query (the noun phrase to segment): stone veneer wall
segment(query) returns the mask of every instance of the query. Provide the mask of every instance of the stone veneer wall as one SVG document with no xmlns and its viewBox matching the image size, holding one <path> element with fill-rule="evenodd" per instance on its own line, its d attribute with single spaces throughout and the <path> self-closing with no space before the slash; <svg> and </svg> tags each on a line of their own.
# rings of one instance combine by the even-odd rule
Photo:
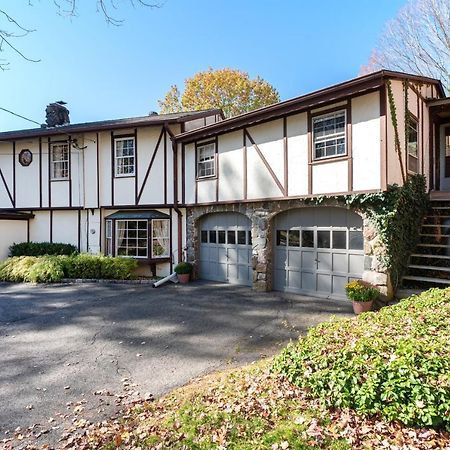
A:
<svg viewBox="0 0 450 450">
<path fill-rule="evenodd" d="M 200 249 L 200 240 L 198 222 L 204 215 L 212 213 L 229 212 L 241 213 L 250 219 L 252 224 L 252 245 L 253 289 L 257 291 L 268 291 L 272 290 L 272 219 L 277 214 L 286 210 L 308 206 L 304 201 L 298 199 L 292 200 L 254 202 L 187 207 L 187 244 L 186 251 L 188 261 L 194 264 L 194 277 L 198 277 L 198 260 Z M 381 265 L 379 256 L 383 253 L 383 248 L 372 224 L 360 211 L 352 210 L 363 217 L 364 251 L 365 255 L 363 280 L 377 286 L 385 299 L 394 296 L 388 272 Z M 338 202 L 329 201 L 321 204 L 318 208 L 325 206 L 334 206 L 343 207 Z"/>
</svg>

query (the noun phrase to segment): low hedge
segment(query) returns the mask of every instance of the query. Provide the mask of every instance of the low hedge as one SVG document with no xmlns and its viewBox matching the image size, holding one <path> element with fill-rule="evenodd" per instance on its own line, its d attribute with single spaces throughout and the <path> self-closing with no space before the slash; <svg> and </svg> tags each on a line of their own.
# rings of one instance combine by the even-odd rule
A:
<svg viewBox="0 0 450 450">
<path fill-rule="evenodd" d="M 78 252 L 77 248 L 71 244 L 61 243 L 39 242 L 24 242 L 20 243 L 15 243 L 9 247 L 9 257 L 24 256 L 32 256 L 55 255 L 71 255 Z"/>
<path fill-rule="evenodd" d="M 366 313 L 357 318 L 326 322 L 312 329 L 295 344 L 291 344 L 275 359 L 272 369 L 284 375 L 294 384 L 305 389 L 311 396 L 319 399 L 325 407 L 350 408 L 365 416 L 379 414 L 387 420 L 397 420 L 409 426 L 425 426 L 450 430 L 450 289 L 432 289 L 418 296 L 414 296 L 396 305 L 384 308 L 376 313 Z"/>
<path fill-rule="evenodd" d="M 44 256 L 22 256 L 10 258 L 0 264 L 0 280 L 14 282 L 27 282 L 48 283 L 61 281 L 63 278 L 116 279 L 132 279 L 134 270 L 137 268 L 137 263 L 134 259 L 127 258 L 109 257 L 97 255 L 82 254 L 67 256 L 54 256 L 50 255 Z"/>
</svg>

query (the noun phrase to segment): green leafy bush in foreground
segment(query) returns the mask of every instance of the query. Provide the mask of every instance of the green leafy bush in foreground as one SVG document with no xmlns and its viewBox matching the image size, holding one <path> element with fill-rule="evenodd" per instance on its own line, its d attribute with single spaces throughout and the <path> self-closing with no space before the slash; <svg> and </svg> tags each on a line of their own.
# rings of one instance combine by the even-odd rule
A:
<svg viewBox="0 0 450 450">
<path fill-rule="evenodd" d="M 20 243 L 15 243 L 9 247 L 9 256 L 13 257 L 16 256 L 32 256 L 55 255 L 71 255 L 78 252 L 77 248 L 71 244 L 61 243 L 39 242 L 24 242 Z"/>
<path fill-rule="evenodd" d="M 109 257 L 97 255 L 81 254 L 77 254 L 69 256 L 23 256 L 10 258 L 0 264 L 0 281 L 49 283 L 61 281 L 64 278 L 119 279 L 129 279 L 133 278 L 133 273 L 137 266 L 136 260 L 127 258 Z"/>
<path fill-rule="evenodd" d="M 376 313 L 365 313 L 357 318 L 326 322 L 310 330 L 307 336 L 285 348 L 275 360 L 272 369 L 286 376 L 293 384 L 307 389 L 311 396 L 319 398 L 326 407 L 351 408 L 364 415 L 381 414 L 386 420 L 397 420 L 411 426 L 426 426 L 450 430 L 450 289 L 432 289 L 418 296 L 414 296 L 394 306 L 384 308 Z"/>
</svg>

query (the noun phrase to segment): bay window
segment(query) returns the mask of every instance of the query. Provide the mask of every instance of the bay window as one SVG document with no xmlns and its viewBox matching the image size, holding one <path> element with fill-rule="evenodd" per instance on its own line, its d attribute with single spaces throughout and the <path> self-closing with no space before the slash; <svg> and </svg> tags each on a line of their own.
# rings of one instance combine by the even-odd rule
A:
<svg viewBox="0 0 450 450">
<path fill-rule="evenodd" d="M 170 237 L 171 221 L 168 215 L 155 210 L 142 210 L 138 211 L 119 211 L 106 217 L 105 232 L 105 249 L 104 253 L 109 256 L 129 257 L 151 261 L 169 259 L 171 255 L 171 241 Z"/>
</svg>

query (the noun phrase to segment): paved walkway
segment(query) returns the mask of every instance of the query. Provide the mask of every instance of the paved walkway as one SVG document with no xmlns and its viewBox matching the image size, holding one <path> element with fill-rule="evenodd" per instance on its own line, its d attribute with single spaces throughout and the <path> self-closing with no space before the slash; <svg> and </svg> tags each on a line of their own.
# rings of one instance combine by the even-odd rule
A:
<svg viewBox="0 0 450 450">
<path fill-rule="evenodd" d="M 54 441 L 63 428 L 64 415 L 78 410 L 80 417 L 97 420 L 107 417 L 117 409 L 115 394 L 122 394 L 124 390 L 159 396 L 199 375 L 234 364 L 243 364 L 277 352 L 281 345 L 303 333 L 311 326 L 334 315 L 351 315 L 351 303 L 275 293 L 256 293 L 247 288 L 215 283 L 196 282 L 188 285 L 172 285 L 154 289 L 145 285 L 120 285 L 80 284 L 39 286 L 0 284 L 0 443 L 6 431 L 39 423 L 41 427 L 50 425 L 58 427 L 45 436 L 46 440 Z"/>
</svg>

